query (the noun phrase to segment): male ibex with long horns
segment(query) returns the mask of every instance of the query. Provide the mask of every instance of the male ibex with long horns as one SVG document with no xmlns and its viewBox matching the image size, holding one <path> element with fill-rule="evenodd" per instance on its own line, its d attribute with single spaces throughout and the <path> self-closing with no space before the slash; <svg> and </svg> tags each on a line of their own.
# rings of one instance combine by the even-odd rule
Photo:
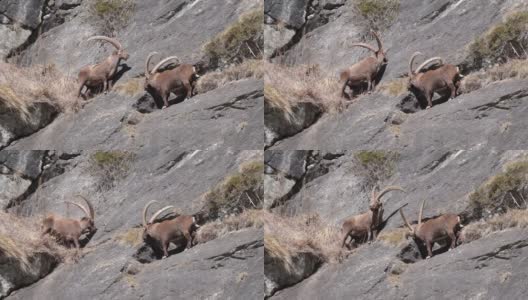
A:
<svg viewBox="0 0 528 300">
<path fill-rule="evenodd" d="M 82 92 L 84 86 L 86 86 L 88 90 L 100 87 L 102 85 L 105 93 L 112 88 L 112 81 L 116 73 L 121 60 L 126 60 L 129 58 L 129 54 L 123 48 L 121 44 L 115 39 L 104 36 L 93 36 L 86 41 L 99 40 L 107 42 L 114 46 L 116 49 L 112 54 L 100 63 L 83 67 L 80 71 L 78 75 L 79 88 L 78 91 L 78 97 L 84 96 Z"/>
<path fill-rule="evenodd" d="M 410 225 L 405 216 L 402 209 L 399 210 L 402 218 L 409 231 L 406 235 L 406 238 L 410 236 L 414 239 L 422 242 L 426 244 L 428 255 L 425 259 L 432 257 L 432 248 L 435 242 L 438 242 L 449 238 L 450 242 L 450 246 L 449 250 L 455 248 L 457 241 L 457 232 L 462 226 L 460 222 L 460 216 L 451 213 L 442 215 L 422 223 L 422 219 L 425 200 L 423 200 L 420 209 L 418 217 L 418 223 L 415 225 Z"/>
<path fill-rule="evenodd" d="M 346 246 L 346 241 L 349 236 L 352 240 L 363 239 L 366 235 L 368 241 L 375 240 L 377 235 L 381 229 L 380 226 L 381 225 L 384 211 L 381 199 L 384 195 L 390 191 L 398 190 L 399 191 L 406 192 L 400 186 L 388 186 L 378 193 L 376 191 L 376 187 L 372 188 L 369 210 L 363 214 L 351 216 L 343 222 L 341 232 L 342 247 Z"/>
<path fill-rule="evenodd" d="M 409 63 L 409 78 L 408 89 L 416 91 L 427 99 L 427 109 L 432 107 L 432 99 L 435 92 L 447 88 L 450 90 L 450 98 L 452 99 L 456 97 L 460 79 L 462 78 L 458 67 L 450 64 L 443 65 L 443 61 L 441 57 L 435 57 L 425 60 L 414 72 L 412 67 L 414 60 L 418 55 L 423 55 L 419 52 L 415 52 L 411 57 Z M 441 66 L 435 69 L 429 70 L 425 72 L 420 71 L 433 61 L 439 61 Z"/>
<path fill-rule="evenodd" d="M 193 97 L 194 87 L 193 82 L 198 77 L 195 66 L 190 64 L 182 64 L 172 69 L 159 72 L 158 71 L 164 64 L 172 60 L 176 61 L 176 63 L 180 63 L 177 56 L 171 56 L 162 60 L 151 70 L 149 70 L 150 61 L 154 55 L 158 54 L 157 52 L 153 52 L 148 55 L 145 64 L 145 78 L 144 89 L 149 92 L 154 96 L 158 96 L 162 98 L 163 102 L 163 109 L 169 106 L 168 99 L 170 94 L 182 89 L 184 90 L 186 100 L 187 98 Z"/>
<path fill-rule="evenodd" d="M 50 234 L 54 235 L 67 244 L 73 242 L 76 248 L 80 249 L 79 239 L 82 234 L 86 233 L 91 234 L 97 230 L 94 223 L 95 217 L 94 209 L 91 203 L 84 197 L 80 195 L 76 195 L 86 201 L 87 207 L 71 201 L 64 201 L 78 207 L 87 215 L 79 220 L 67 218 L 52 214 L 47 216 L 42 222 L 42 237 L 46 234 Z"/>
<path fill-rule="evenodd" d="M 382 42 L 377 33 L 371 30 L 371 31 L 377 42 L 378 48 L 377 50 L 370 45 L 363 43 L 355 43 L 350 46 L 355 47 L 362 47 L 372 51 L 374 55 L 365 58 L 356 63 L 340 73 L 340 82 L 343 83 L 341 95 L 345 98 L 345 90 L 348 85 L 351 89 L 358 86 L 365 81 L 369 84 L 367 88 L 369 95 L 374 88 L 376 83 L 375 80 L 382 69 L 388 62 L 386 55 L 386 51 L 384 51 Z"/>
<path fill-rule="evenodd" d="M 147 223 L 147 212 L 149 207 L 153 204 L 159 201 L 152 200 L 146 204 L 143 210 L 143 226 L 144 230 L 143 235 L 143 241 L 151 246 L 155 246 L 151 243 L 156 243 L 161 246 L 163 253 L 163 258 L 168 257 L 168 248 L 171 242 L 178 243 L 183 237 L 186 241 L 186 249 L 188 249 L 192 246 L 193 240 L 192 234 L 194 230 L 199 227 L 196 223 L 195 217 L 190 215 L 181 215 L 176 217 L 176 218 L 155 223 L 157 217 L 163 212 L 174 207 L 171 205 L 163 207 L 154 213 Z"/>
</svg>

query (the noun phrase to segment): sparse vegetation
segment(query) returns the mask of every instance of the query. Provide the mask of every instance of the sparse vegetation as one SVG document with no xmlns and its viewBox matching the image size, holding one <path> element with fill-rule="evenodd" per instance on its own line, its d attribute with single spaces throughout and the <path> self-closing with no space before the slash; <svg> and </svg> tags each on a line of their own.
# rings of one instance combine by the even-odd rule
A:
<svg viewBox="0 0 528 300">
<path fill-rule="evenodd" d="M 101 34 L 111 36 L 116 34 L 116 32 L 125 27 L 129 22 L 135 11 L 135 2 L 132 0 L 95 0 L 90 3 L 89 11 L 94 18 L 99 21 L 99 25 Z"/>
<path fill-rule="evenodd" d="M 377 240 L 379 240 L 384 243 L 390 246 L 396 247 L 400 247 L 406 243 L 406 234 L 409 231 L 405 228 L 397 228 L 393 229 L 380 231 L 382 232 L 378 235 Z"/>
<path fill-rule="evenodd" d="M 205 224 L 199 228 L 196 234 L 195 241 L 198 243 L 204 243 L 215 239 L 225 235 L 231 232 L 240 230 L 246 228 L 261 228 L 263 225 L 263 221 L 262 214 L 265 213 L 261 210 L 247 209 L 240 214 L 227 217 L 222 220 L 217 220 Z"/>
<path fill-rule="evenodd" d="M 221 71 L 211 72 L 205 74 L 197 81 L 196 88 L 196 93 L 204 93 L 215 89 L 225 85 L 230 82 L 246 78 L 262 79 L 264 74 L 263 65 L 263 61 L 261 60 L 249 59 L 239 64 L 231 66 Z"/>
<path fill-rule="evenodd" d="M 396 97 L 401 96 L 407 93 L 408 91 L 407 86 L 408 82 L 408 78 L 404 78 L 399 78 L 391 80 L 391 81 L 380 84 L 377 89 L 382 93 L 388 96 L 392 96 Z"/>
<path fill-rule="evenodd" d="M 228 176 L 221 182 L 203 196 L 205 203 L 205 208 L 210 218 L 215 219 L 228 217 L 226 216 L 242 213 L 246 208 L 257 209 L 262 208 L 263 190 L 263 177 L 264 165 L 262 161 L 250 161 L 242 164 L 237 172 Z"/>
<path fill-rule="evenodd" d="M 311 253 L 320 258 L 321 261 L 331 263 L 339 262 L 344 258 L 345 253 L 340 244 L 339 240 L 340 229 L 322 220 L 317 214 L 307 215 L 301 215 L 293 217 L 287 217 L 265 212 L 263 215 L 264 220 L 265 240 L 265 253 L 284 263 L 284 269 L 289 270 L 292 263 L 292 257 L 299 253 Z"/>
<path fill-rule="evenodd" d="M 135 159 L 135 155 L 133 153 L 122 151 L 95 151 L 90 158 L 90 166 L 89 170 L 91 174 L 99 179 L 99 189 L 103 191 L 107 190 L 113 187 L 115 183 L 127 175 L 131 162 Z"/>
<path fill-rule="evenodd" d="M 340 96 L 341 88 L 337 78 L 325 75 L 318 65 L 299 65 L 291 67 L 275 64 L 265 63 L 264 70 L 264 78 L 265 84 L 264 88 L 265 100 L 268 105 L 283 112 L 286 120 L 291 120 L 294 113 L 294 109 L 299 103 L 306 102 L 311 103 L 319 107 L 323 112 L 334 113 L 344 110 L 347 102 Z"/>
<path fill-rule="evenodd" d="M 373 186 L 390 178 L 394 173 L 396 167 L 396 163 L 399 158 L 399 153 L 391 151 L 379 150 L 364 150 L 362 151 L 358 151 L 354 154 L 355 164 L 355 172 L 359 175 L 364 177 L 365 181 L 365 185 L 364 189 L 370 192 L 370 190 Z"/>
<path fill-rule="evenodd" d="M 368 27 L 373 29 L 377 31 L 383 30 L 391 26 L 398 16 L 400 7 L 400 0 L 354 0 L 354 7 L 358 15 L 362 16 L 368 23 Z"/>
<path fill-rule="evenodd" d="M 468 196 L 470 201 L 469 209 L 473 219 L 482 218 L 488 218 L 496 214 L 505 213 L 508 208 L 527 208 L 526 198 L 528 197 L 528 160 L 522 160 L 507 164 L 504 171 L 488 179 L 485 183 Z"/>
<path fill-rule="evenodd" d="M 132 247 L 136 247 L 142 244 L 143 242 L 142 233 L 143 235 L 143 228 L 132 228 L 130 229 L 117 235 L 115 239 L 119 242 L 123 244 L 128 245 Z"/>
<path fill-rule="evenodd" d="M 133 78 L 134 79 L 125 80 L 127 81 L 117 83 L 113 88 L 116 92 L 122 95 L 127 96 L 133 97 L 138 95 L 144 92 L 144 81 L 143 79 Z"/>
<path fill-rule="evenodd" d="M 476 39 L 469 47 L 469 54 L 470 64 L 475 68 L 488 67 L 496 63 L 504 63 L 510 58 L 525 58 L 528 54 L 526 50 L 528 47 L 528 35 L 526 29 L 528 25 L 528 11 L 519 11 L 510 15 L 501 23 L 493 27 L 482 36 Z"/>
<path fill-rule="evenodd" d="M 528 60 L 512 59 L 504 64 L 498 65 L 484 71 L 472 73 L 464 77 L 464 78 L 461 82 L 460 91 L 463 93 L 468 93 L 477 90 L 490 84 L 490 83 L 507 79 L 528 79 Z"/>
<path fill-rule="evenodd" d="M 233 24 L 220 33 L 203 47 L 207 57 L 210 59 L 212 66 L 221 66 L 233 63 L 241 63 L 246 59 L 262 59 L 262 54 L 264 41 L 263 32 L 264 16 L 262 7 L 242 15 L 238 21 Z"/>
<path fill-rule="evenodd" d="M 461 233 L 462 242 L 468 243 L 486 236 L 492 233 L 510 228 L 528 228 L 528 210 L 524 209 L 512 209 L 503 214 L 495 216 L 490 219 L 471 223 L 464 227 Z"/>
<path fill-rule="evenodd" d="M 52 64 L 44 65 L 34 65 L 30 67 L 20 67 L 13 65 L 0 62 L 0 68 L 2 71 L 0 74 L 0 109 L 3 107 L 17 113 L 21 120 L 26 121 L 30 115 L 32 106 L 37 102 L 46 102 L 56 107 L 63 112 L 74 112 L 80 109 L 81 105 L 75 94 L 76 86 L 76 82 L 74 78 L 65 76 Z"/>
</svg>

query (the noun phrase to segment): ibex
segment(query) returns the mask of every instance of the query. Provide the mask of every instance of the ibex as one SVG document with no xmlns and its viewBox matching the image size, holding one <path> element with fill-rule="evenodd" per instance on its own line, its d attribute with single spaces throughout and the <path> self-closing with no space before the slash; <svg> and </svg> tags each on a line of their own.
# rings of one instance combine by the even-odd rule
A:
<svg viewBox="0 0 528 300">
<path fill-rule="evenodd" d="M 421 205 L 418 217 L 418 224 L 411 226 L 404 215 L 402 209 L 400 209 L 400 213 L 403 220 L 409 231 L 406 235 L 406 239 L 410 236 L 426 244 L 428 255 L 426 259 L 432 257 L 432 248 L 434 243 L 449 238 L 450 240 L 450 250 L 455 248 L 457 240 L 457 232 L 462 226 L 460 223 L 460 217 L 455 214 L 445 214 L 429 220 L 423 223 L 422 222 L 422 217 L 425 200 L 423 200 Z"/>
<path fill-rule="evenodd" d="M 165 206 L 154 213 L 148 222 L 146 217 L 148 209 L 152 204 L 158 201 L 152 200 L 146 204 L 143 210 L 143 226 L 144 230 L 143 235 L 143 241 L 148 244 L 157 243 L 161 246 L 163 253 L 163 258 L 168 257 L 168 248 L 171 242 L 177 243 L 184 237 L 186 240 L 186 249 L 189 249 L 192 245 L 193 239 L 192 234 L 195 229 L 199 227 L 196 223 L 195 217 L 190 215 L 182 215 L 170 220 L 166 220 L 156 223 L 154 223 L 157 217 L 166 210 L 175 207 L 173 206 Z"/>
<path fill-rule="evenodd" d="M 164 104 L 162 108 L 163 109 L 168 107 L 168 99 L 171 93 L 183 88 L 184 90 L 186 99 L 192 97 L 194 88 L 193 81 L 198 77 L 195 66 L 190 64 L 182 64 L 172 69 L 163 71 L 158 73 L 158 69 L 167 62 L 174 59 L 179 64 L 179 59 L 175 56 L 168 57 L 162 60 L 149 72 L 149 64 L 152 57 L 159 53 L 153 52 L 148 55 L 145 64 L 145 78 L 144 89 L 154 95 L 162 98 Z"/>
<path fill-rule="evenodd" d="M 450 97 L 451 99 L 456 97 L 460 79 L 464 76 L 460 76 L 459 67 L 449 64 L 445 64 L 438 68 L 421 73 L 420 72 L 425 66 L 434 61 L 438 61 L 443 64 L 442 57 L 434 57 L 424 61 L 414 72 L 412 67 L 415 57 L 423 54 L 419 52 L 415 52 L 411 57 L 409 64 L 409 78 L 408 89 L 417 91 L 425 97 L 427 101 L 427 109 L 432 108 L 432 99 L 434 92 L 442 89 L 449 88 L 451 93 Z"/>
<path fill-rule="evenodd" d="M 72 204 L 83 210 L 86 216 L 78 220 L 63 217 L 55 215 L 48 215 L 42 222 L 42 236 L 49 233 L 56 236 L 67 244 L 73 242 L 76 248 L 80 249 L 79 239 L 82 234 L 87 233 L 89 234 L 97 231 L 94 223 L 95 215 L 92 204 L 84 197 L 80 195 L 76 195 L 86 201 L 87 207 L 77 203 L 69 201 L 64 202 Z"/>
<path fill-rule="evenodd" d="M 383 214 L 383 204 L 380 200 L 387 192 L 397 190 L 405 192 L 400 186 L 388 186 L 380 192 L 376 194 L 376 187 L 372 188 L 371 197 L 369 208 L 369 211 L 359 215 L 352 216 L 345 220 L 342 225 L 341 233 L 342 247 L 346 246 L 346 241 L 349 236 L 353 239 L 363 238 L 367 234 L 367 241 L 375 240 L 377 235 L 381 229 L 380 226 L 382 222 Z"/>
<path fill-rule="evenodd" d="M 364 43 L 356 43 L 350 46 L 356 46 L 365 48 L 370 50 L 375 54 L 361 60 L 340 73 L 340 81 L 343 82 L 342 93 L 341 92 L 342 97 L 345 97 L 345 90 L 347 86 L 352 88 L 361 84 L 362 82 L 367 81 L 368 85 L 368 88 L 367 88 L 369 95 L 376 85 L 375 79 L 382 68 L 388 61 L 386 57 L 386 53 L 383 48 L 383 45 L 377 33 L 371 30 L 371 32 L 377 41 L 378 47 L 377 51 L 374 47 Z"/>
<path fill-rule="evenodd" d="M 87 41 L 98 40 L 102 40 L 108 42 L 113 45 L 116 49 L 112 54 L 100 63 L 83 67 L 80 71 L 78 75 L 79 88 L 78 93 L 78 97 L 84 96 L 82 92 L 84 86 L 86 86 L 88 90 L 92 88 L 96 88 L 103 85 L 103 90 L 105 93 L 112 88 L 112 80 L 117 71 L 117 69 L 121 60 L 126 60 L 129 58 L 129 54 L 123 49 L 121 44 L 115 39 L 104 36 L 95 36 L 88 39 Z"/>
</svg>

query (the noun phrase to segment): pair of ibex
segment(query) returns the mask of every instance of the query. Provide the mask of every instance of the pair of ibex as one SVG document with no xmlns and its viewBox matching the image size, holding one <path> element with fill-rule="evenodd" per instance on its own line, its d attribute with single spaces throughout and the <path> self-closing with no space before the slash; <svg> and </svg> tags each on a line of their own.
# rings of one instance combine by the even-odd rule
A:
<svg viewBox="0 0 528 300">
<path fill-rule="evenodd" d="M 416 56 L 423 54 L 419 52 L 415 52 L 411 57 L 409 63 L 409 79 L 407 89 L 425 97 L 427 101 L 427 108 L 432 107 L 432 98 L 435 92 L 448 88 L 450 91 L 450 98 L 456 98 L 460 79 L 463 77 L 460 72 L 458 67 L 450 64 L 443 64 L 443 60 L 439 57 L 434 57 L 429 59 L 424 62 L 413 72 L 412 65 Z M 364 43 L 355 43 L 350 46 L 355 47 L 363 47 L 373 52 L 373 56 L 366 57 L 340 73 L 340 80 L 343 84 L 341 93 L 342 97 L 346 96 L 345 90 L 347 86 L 351 89 L 359 86 L 366 81 L 368 85 L 367 89 L 369 94 L 375 87 L 376 77 L 379 81 L 380 73 L 384 66 L 388 64 L 388 60 L 382 43 L 377 33 L 373 31 L 371 31 L 377 42 L 378 46 L 377 50 L 373 47 Z M 439 61 L 441 66 L 435 69 L 421 72 L 425 67 L 433 61 Z"/>
<path fill-rule="evenodd" d="M 157 72 L 163 65 L 169 61 L 174 60 L 179 64 L 179 59 L 175 56 L 168 57 L 159 62 L 150 72 L 149 69 L 149 63 L 153 55 L 157 54 L 157 52 L 153 52 L 148 55 L 145 65 L 145 78 L 144 89 L 156 97 L 161 97 L 163 101 L 163 108 L 168 107 L 168 99 L 171 92 L 174 93 L 179 90 L 183 89 L 186 98 L 192 97 L 194 91 L 194 87 L 193 83 L 198 77 L 195 66 L 190 64 L 181 64 L 175 68 L 161 72 Z M 87 96 L 82 90 L 85 86 L 88 94 L 93 89 L 99 88 L 102 84 L 105 93 L 112 88 L 112 82 L 114 81 L 118 66 L 122 60 L 126 61 L 129 57 L 127 51 L 123 49 L 122 45 L 115 39 L 104 36 L 93 36 L 86 41 L 99 40 L 105 41 L 117 48 L 112 54 L 100 63 L 83 67 L 78 74 L 79 89 L 78 90 L 78 97 Z"/>
<path fill-rule="evenodd" d="M 168 248 L 171 242 L 175 243 L 179 243 L 182 239 L 186 239 L 186 249 L 190 248 L 193 243 L 193 232 L 199 227 L 194 216 L 188 215 L 180 215 L 172 219 L 159 222 L 155 222 L 157 218 L 160 214 L 174 206 L 166 206 L 154 213 L 148 222 L 146 216 L 148 208 L 157 201 L 153 200 L 146 204 L 143 210 L 142 220 L 143 222 L 143 241 L 152 247 L 156 247 L 161 246 L 163 253 L 163 258 L 168 257 Z M 78 207 L 85 212 L 86 216 L 78 220 L 63 217 L 56 215 L 48 215 L 42 222 L 42 235 L 51 234 L 67 245 L 73 243 L 78 250 L 80 246 L 79 240 L 82 234 L 93 234 L 97 230 L 95 226 L 95 214 L 93 206 L 87 199 L 78 194 L 86 203 L 87 207 L 71 201 L 64 201 Z"/>
<path fill-rule="evenodd" d="M 362 214 L 350 217 L 343 222 L 341 232 L 341 248 L 346 246 L 350 249 L 352 241 L 364 240 L 365 236 L 369 242 L 376 239 L 377 234 L 381 231 L 383 222 L 383 215 L 384 211 L 381 199 L 387 192 L 397 190 L 405 192 L 400 186 L 388 186 L 378 193 L 375 186 L 372 191 L 370 200 L 369 211 Z M 420 241 L 426 245 L 428 254 L 427 258 L 432 257 L 432 247 L 434 243 L 450 238 L 450 250 L 456 246 L 458 230 L 462 227 L 459 216 L 455 214 L 445 214 L 422 223 L 422 216 L 425 200 L 421 204 L 418 220 L 418 224 L 411 226 L 405 217 L 401 208 L 399 210 L 403 220 L 409 231 L 405 236 L 406 238 L 411 237 L 416 241 Z M 345 243 L 350 236 L 350 244 Z"/>
</svg>

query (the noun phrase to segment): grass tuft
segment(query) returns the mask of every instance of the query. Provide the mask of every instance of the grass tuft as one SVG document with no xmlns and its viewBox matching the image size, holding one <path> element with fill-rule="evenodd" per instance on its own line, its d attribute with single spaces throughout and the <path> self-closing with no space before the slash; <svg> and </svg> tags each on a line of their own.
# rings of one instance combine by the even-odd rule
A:
<svg viewBox="0 0 528 300">
<path fill-rule="evenodd" d="M 90 2 L 89 11 L 95 20 L 99 21 L 99 26 L 102 35 L 113 36 L 121 29 L 127 26 L 135 10 L 135 2 L 132 0 L 95 0 Z"/>
<path fill-rule="evenodd" d="M 264 75 L 263 64 L 262 60 L 249 59 L 239 64 L 231 66 L 221 71 L 211 72 L 205 74 L 197 81 L 196 90 L 197 93 L 204 93 L 215 89 L 225 85 L 230 82 L 247 78 L 262 79 Z"/>
<path fill-rule="evenodd" d="M 143 242 L 143 228 L 131 228 L 125 232 L 121 233 L 116 236 L 116 240 L 122 244 L 131 246 L 132 247 L 136 247 L 142 244 Z"/>
<path fill-rule="evenodd" d="M 408 83 L 408 79 L 407 77 L 405 78 L 399 78 L 380 84 L 377 89 L 378 90 L 384 95 L 398 97 L 403 95 L 407 93 L 408 91 L 407 87 Z"/>
<path fill-rule="evenodd" d="M 394 173 L 396 168 L 396 164 L 399 158 L 399 153 L 393 151 L 379 150 L 362 150 L 354 153 L 354 158 L 355 162 L 354 167 L 354 171 L 365 179 L 365 190 L 370 191 L 373 186 L 390 178 Z"/>
<path fill-rule="evenodd" d="M 90 166 L 89 170 L 91 174 L 99 179 L 99 189 L 105 191 L 110 189 L 115 186 L 116 183 L 127 175 L 132 161 L 135 159 L 135 154 L 129 152 L 116 150 L 114 151 L 97 151 L 91 154 L 90 159 Z"/>
<path fill-rule="evenodd" d="M 247 59 L 258 59 L 262 58 L 262 51 L 264 42 L 263 33 L 264 15 L 261 7 L 241 16 L 238 21 L 231 25 L 215 37 L 209 42 L 203 46 L 204 51 L 206 55 L 210 60 L 213 66 L 219 66 L 234 63 L 240 63 Z"/>
<path fill-rule="evenodd" d="M 248 209 L 237 215 L 227 217 L 222 220 L 216 220 L 202 225 L 198 230 L 196 234 L 195 241 L 198 243 L 204 243 L 223 236 L 231 232 L 240 230 L 246 228 L 262 228 L 263 226 L 262 210 Z"/>
<path fill-rule="evenodd" d="M 116 92 L 124 96 L 128 96 L 132 97 L 137 96 L 143 93 L 144 91 L 144 81 L 143 79 L 133 78 L 135 79 L 130 79 L 123 82 L 117 83 L 113 88 Z"/>
<path fill-rule="evenodd" d="M 528 79 L 528 60 L 513 59 L 501 65 L 498 65 L 484 71 L 472 73 L 464 77 L 461 83 L 460 91 L 463 93 L 468 93 L 479 89 L 494 82 L 509 79 Z"/>
<path fill-rule="evenodd" d="M 394 228 L 396 229 L 385 230 L 380 233 L 377 237 L 377 240 L 379 240 L 384 243 L 390 246 L 397 247 L 404 246 L 407 242 L 406 237 L 406 233 L 408 232 L 407 228 Z"/>
<path fill-rule="evenodd" d="M 528 210 L 524 209 L 520 210 L 516 209 L 512 209 L 505 213 L 484 221 L 480 221 L 468 224 L 462 229 L 461 236 L 461 242 L 468 243 L 489 235 L 494 232 L 501 231 L 510 228 L 521 228 L 523 229 L 528 227 Z"/>
<path fill-rule="evenodd" d="M 399 15 L 400 4 L 400 0 L 354 0 L 354 7 L 358 14 L 364 18 L 368 23 L 368 27 L 374 30 L 378 31 L 383 30 L 391 26 Z"/>
</svg>

